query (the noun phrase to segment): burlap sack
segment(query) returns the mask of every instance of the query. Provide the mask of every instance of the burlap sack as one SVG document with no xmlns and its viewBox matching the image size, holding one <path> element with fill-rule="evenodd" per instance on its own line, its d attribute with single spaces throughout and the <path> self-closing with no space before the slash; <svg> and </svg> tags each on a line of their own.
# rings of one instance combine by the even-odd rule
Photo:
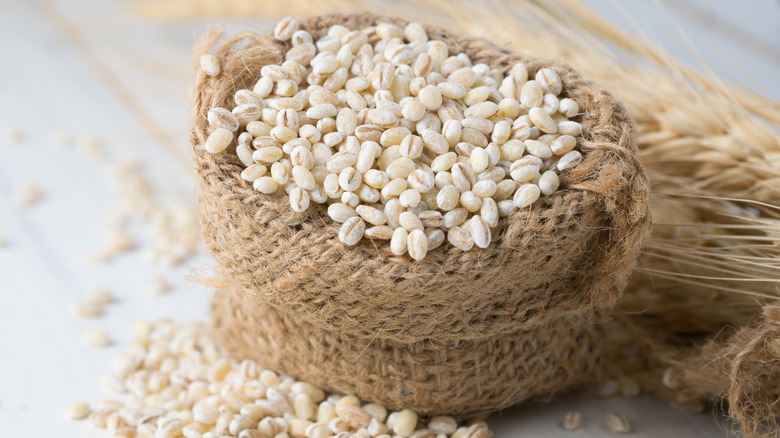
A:
<svg viewBox="0 0 780 438">
<path fill-rule="evenodd" d="M 563 390 L 578 388 L 597 380 L 602 367 L 604 329 L 597 315 L 588 320 L 578 316 L 553 320 L 530 329 L 474 341 L 450 341 L 428 340 L 406 343 L 385 339 L 368 339 L 316 327 L 302 321 L 290 312 L 257 300 L 237 287 L 218 290 L 212 302 L 212 318 L 221 342 L 235 357 L 252 359 L 265 366 L 298 377 L 304 377 L 308 382 L 342 393 L 351 394 L 396 410 L 410 408 L 424 415 L 445 414 L 463 416 L 500 409 L 528 399 L 547 400 Z"/>
<path fill-rule="evenodd" d="M 472 340 L 509 333 L 558 318 L 611 308 L 625 285 L 636 258 L 649 235 L 648 185 L 633 139 L 633 125 L 624 107 L 607 92 L 561 62 L 535 59 L 511 52 L 482 39 L 468 38 L 434 27 L 427 27 L 430 37 L 448 42 L 451 53 L 466 52 L 475 63 L 482 62 L 506 72 L 516 61 L 523 61 L 532 76 L 542 65 L 555 69 L 562 78 L 566 95 L 578 101 L 582 112 L 583 137 L 578 144 L 586 157 L 578 167 L 562 172 L 560 191 L 503 219 L 493 234 L 494 241 L 488 249 L 463 252 L 446 243 L 419 262 L 390 254 L 387 243 L 365 240 L 350 248 L 337 241 L 338 225 L 328 218 L 322 205 L 299 215 L 291 210 L 286 196 L 267 196 L 256 191 L 239 176 L 243 167 L 234 154 L 209 155 L 202 146 L 209 131 L 205 114 L 214 106 L 232 108 L 234 91 L 253 87 L 262 65 L 281 62 L 286 45 L 254 33 L 243 33 L 230 38 L 215 50 L 224 73 L 213 78 L 199 72 L 194 98 L 195 115 L 191 141 L 200 194 L 200 212 L 205 240 L 220 266 L 223 281 L 257 293 L 259 298 L 286 308 L 315 327 L 336 329 L 345 334 L 412 342 L 428 338 L 443 340 Z M 403 24 L 400 20 L 366 14 L 319 16 L 301 23 L 316 38 L 337 22 L 358 30 L 383 20 Z M 216 39 L 211 35 L 203 46 L 204 50 Z"/>
<path fill-rule="evenodd" d="M 446 243 L 419 262 L 390 254 L 387 243 L 364 240 L 352 248 L 338 242 L 338 226 L 328 218 L 322 206 L 298 215 L 291 210 L 286 196 L 265 196 L 239 177 L 243 167 L 232 151 L 213 157 L 202 146 L 209 133 L 205 113 L 214 106 L 232 108 L 234 91 L 253 87 L 263 65 L 281 62 L 288 46 L 251 32 L 236 35 L 212 50 L 221 63 L 223 74 L 213 78 L 199 72 L 194 99 L 195 118 L 190 137 L 200 193 L 199 211 L 205 240 L 219 264 L 219 284 L 231 290 L 216 298 L 215 321 L 225 343 L 236 357 L 255 357 L 267 365 L 323 385 L 395 407 L 413 406 L 423 412 L 465 413 L 495 409 L 532 396 L 549 395 L 590 378 L 600 356 L 597 348 L 572 351 L 572 342 L 592 343 L 598 314 L 612 308 L 625 285 L 631 269 L 650 232 L 649 186 L 633 140 L 633 125 L 623 106 L 608 93 L 561 62 L 535 59 L 512 52 L 481 39 L 467 38 L 436 27 L 426 27 L 430 37 L 448 42 L 451 54 L 466 52 L 475 63 L 485 63 L 504 72 L 522 60 L 532 76 L 543 66 L 555 69 L 562 78 L 566 96 L 576 99 L 582 111 L 583 138 L 578 142 L 585 159 L 576 168 L 561 172 L 561 190 L 501 220 L 489 248 L 462 252 Z M 403 25 L 404 21 L 362 13 L 353 15 L 326 15 L 303 21 L 301 26 L 317 38 L 336 22 L 357 30 L 385 20 Z M 342 360 L 359 347 L 375 354 L 350 366 Z M 198 57 L 217 43 L 220 35 L 212 32 L 195 52 Z M 453 370 L 465 367 L 455 380 L 441 370 Z M 555 371 L 540 379 L 533 374 L 542 369 Z M 435 352 L 434 345 L 447 347 L 444 352 Z M 576 320 L 575 328 L 564 325 Z M 469 371 L 478 376 L 467 380 Z"/>
</svg>

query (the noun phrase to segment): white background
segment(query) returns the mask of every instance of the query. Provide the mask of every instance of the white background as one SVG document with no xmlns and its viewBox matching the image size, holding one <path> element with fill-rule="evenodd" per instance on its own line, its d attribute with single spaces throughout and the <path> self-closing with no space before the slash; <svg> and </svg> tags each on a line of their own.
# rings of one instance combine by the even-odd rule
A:
<svg viewBox="0 0 780 438">
<path fill-rule="evenodd" d="M 192 73 L 190 46 L 206 27 L 207 22 L 154 23 L 128 15 L 127 4 L 118 0 L 52 1 L 1 0 L 0 13 L 0 130 L 21 129 L 26 138 L 19 146 L 0 139 L 0 233 L 9 240 L 9 247 L 0 250 L 0 421 L 4 436 L 35 437 L 91 437 L 108 436 L 85 423 L 67 420 L 65 413 L 70 401 L 82 399 L 95 403 L 110 396 L 101 389 L 100 377 L 111 372 L 112 357 L 126 345 L 134 320 L 167 317 L 182 321 L 207 321 L 210 290 L 187 279 L 191 268 L 208 268 L 212 262 L 208 256 L 199 256 L 184 267 L 168 270 L 148 264 L 140 252 L 131 253 L 104 267 L 89 263 L 87 255 L 101 244 L 108 226 L 105 217 L 116 193 L 109 183 L 111 162 L 130 157 L 140 158 L 155 184 L 157 196 L 165 202 L 195 202 L 187 149 L 188 96 Z M 649 1 L 626 2 L 623 6 L 652 39 L 662 44 L 677 57 L 695 62 L 675 26 L 682 26 L 700 54 L 714 69 L 757 90 L 760 82 L 776 96 L 780 95 L 780 4 L 770 0 L 744 2 L 664 2 L 666 8 Z M 629 417 L 637 437 L 710 437 L 727 435 L 711 414 L 683 415 L 651 397 L 602 399 L 573 395 L 544 406 L 528 405 L 510 409 L 488 420 L 498 437 L 598 437 L 607 434 L 602 424 L 605 412 L 618 411 Z M 54 130 L 93 134 L 102 139 L 107 156 L 100 164 L 91 163 L 75 149 L 54 150 L 48 140 Z M 107 287 L 120 298 L 100 319 L 80 321 L 71 314 L 70 306 L 95 287 Z M 27 182 L 36 182 L 44 192 L 43 202 L 21 212 L 12 205 L 15 194 Z M 585 2 L 628 30 L 634 27 L 611 0 L 589 0 Z M 99 328 L 108 331 L 115 343 L 108 349 L 87 348 L 83 340 L 84 331 Z M 585 414 L 585 429 L 574 433 L 563 432 L 558 425 L 564 413 L 573 408 Z M 163 273 L 175 287 L 169 295 L 152 296 L 147 289 L 151 277 Z M 211 22 L 264 31 L 268 25 L 243 19 Z M 137 226 L 131 230 L 140 240 L 144 237 Z"/>
</svg>

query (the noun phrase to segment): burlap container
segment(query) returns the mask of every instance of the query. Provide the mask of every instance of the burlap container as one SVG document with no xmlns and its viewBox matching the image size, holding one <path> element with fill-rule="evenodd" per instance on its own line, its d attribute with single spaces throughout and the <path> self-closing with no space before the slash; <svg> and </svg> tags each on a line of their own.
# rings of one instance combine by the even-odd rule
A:
<svg viewBox="0 0 780 438">
<path fill-rule="evenodd" d="M 312 326 L 287 310 L 256 300 L 253 295 L 236 287 L 218 290 L 212 304 L 213 322 L 224 346 L 237 357 L 252 359 L 294 376 L 303 376 L 307 381 L 342 393 L 355 394 L 365 400 L 377 401 L 392 409 L 411 408 L 421 414 L 443 414 L 465 416 L 507 407 L 527 399 L 547 400 L 563 389 L 577 388 L 598 379 L 602 366 L 602 341 L 604 328 L 597 316 L 587 320 L 580 317 L 549 321 L 531 329 L 479 340 L 452 341 L 426 340 L 408 343 L 385 339 L 366 339 Z"/>
<path fill-rule="evenodd" d="M 543 66 L 556 70 L 562 78 L 565 95 L 579 102 L 584 137 L 578 142 L 585 158 L 576 168 L 561 172 L 561 190 L 500 221 L 489 248 L 462 252 L 446 243 L 419 262 L 390 254 L 387 243 L 365 240 L 350 248 L 337 241 L 338 228 L 321 205 L 299 215 L 291 210 L 286 196 L 264 196 L 239 177 L 243 166 L 232 152 L 212 156 L 202 147 L 208 134 L 206 112 L 217 105 L 232 109 L 234 91 L 254 86 L 263 65 L 281 62 L 288 45 L 254 33 L 243 33 L 230 38 L 214 50 L 224 73 L 213 78 L 199 72 L 194 98 L 195 116 L 191 141 L 200 194 L 199 210 L 206 242 L 219 264 L 219 281 L 226 289 L 215 298 L 215 322 L 224 342 L 236 357 L 252 357 L 269 366 L 325 386 L 395 407 L 408 406 L 427 413 L 445 412 L 458 414 L 495 409 L 529 397 L 546 396 L 592 377 L 600 356 L 596 334 L 599 314 L 613 307 L 649 234 L 649 184 L 637 156 L 632 123 L 624 108 L 610 94 L 559 61 L 528 58 L 481 39 L 467 38 L 436 27 L 426 27 L 429 37 L 447 42 L 451 53 L 466 52 L 475 63 L 485 63 L 504 72 L 522 60 L 532 76 Z M 317 38 L 336 22 L 357 30 L 384 20 L 404 25 L 404 21 L 362 13 L 353 15 L 327 15 L 304 20 L 301 26 Z M 329 366 L 359 347 L 371 355 L 340 367 Z M 218 33 L 205 38 L 197 57 L 217 42 Z M 540 380 L 533 375 L 539 369 L 555 370 Z M 460 382 L 447 375 L 459 367 L 465 370 L 456 375 Z M 572 341 L 584 343 L 588 348 L 573 347 Z M 477 378 L 465 379 L 468 370 Z"/>
</svg>

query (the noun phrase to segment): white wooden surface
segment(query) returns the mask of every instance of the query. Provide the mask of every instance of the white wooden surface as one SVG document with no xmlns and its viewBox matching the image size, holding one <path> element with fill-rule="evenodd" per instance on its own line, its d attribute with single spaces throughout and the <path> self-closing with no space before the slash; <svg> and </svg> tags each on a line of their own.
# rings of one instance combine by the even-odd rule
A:
<svg viewBox="0 0 780 438">
<path fill-rule="evenodd" d="M 95 403 L 111 395 L 101 390 L 100 377 L 111 372 L 112 357 L 126 345 L 132 322 L 141 319 L 207 320 L 210 290 L 185 279 L 191 268 L 209 267 L 212 262 L 205 254 L 172 271 L 149 265 L 138 252 L 130 254 L 105 267 L 90 264 L 87 254 L 100 245 L 107 227 L 105 216 L 115 193 L 108 184 L 111 161 L 129 157 L 142 159 L 162 199 L 191 203 L 195 200 L 186 148 L 186 128 L 189 115 L 188 94 L 191 81 L 190 47 L 207 22 L 151 23 L 126 15 L 126 4 L 118 0 L 50 1 L 3 0 L 0 10 L 0 103 L 0 130 L 21 129 L 26 137 L 19 146 L 0 139 L 0 233 L 9 240 L 9 247 L 0 250 L 0 422 L 5 436 L 107 437 L 84 422 L 66 420 L 65 410 L 72 400 L 83 399 Z M 606 435 L 602 417 L 609 411 L 623 412 L 634 426 L 636 437 L 710 437 L 726 435 L 711 414 L 683 415 L 651 397 L 602 399 L 571 395 L 545 406 L 529 405 L 509 409 L 489 420 L 498 437 L 598 437 Z M 99 164 L 91 163 L 75 149 L 53 150 L 48 137 L 54 130 L 95 134 L 105 141 L 106 158 Z M 70 306 L 94 287 L 107 287 L 121 299 L 96 320 L 79 320 L 71 315 Z M 777 50 L 780 12 L 775 2 L 759 2 L 767 9 L 734 23 L 745 27 L 756 19 L 776 24 L 758 37 Z M 43 202 L 22 212 L 13 206 L 14 194 L 27 182 L 36 182 L 44 192 Z M 97 328 L 106 330 L 116 343 L 103 351 L 85 346 L 83 332 Z M 585 429 L 574 433 L 562 432 L 559 422 L 567 410 L 580 410 L 585 416 Z M 147 283 L 156 274 L 164 274 L 174 286 L 172 293 L 157 298 L 148 292 Z M 777 59 L 760 59 L 754 72 L 757 77 L 777 77 Z M 628 9 L 641 9 L 642 20 L 656 20 L 649 2 L 633 2 Z M 230 27 L 262 29 L 260 25 L 245 20 L 224 22 Z M 686 29 L 700 26 L 681 15 L 680 20 Z M 608 9 L 612 3 L 590 0 L 596 7 Z M 734 50 L 733 56 L 746 59 L 744 50 Z M 777 82 L 765 81 L 777 94 Z M 620 17 L 608 11 L 607 16 L 618 21 Z"/>
</svg>

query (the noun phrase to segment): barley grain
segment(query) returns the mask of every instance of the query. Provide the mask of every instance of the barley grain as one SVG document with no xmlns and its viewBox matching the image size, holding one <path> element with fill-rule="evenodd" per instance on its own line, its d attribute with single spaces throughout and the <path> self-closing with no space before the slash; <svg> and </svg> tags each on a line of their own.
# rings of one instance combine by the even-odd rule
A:
<svg viewBox="0 0 780 438">
<path fill-rule="evenodd" d="M 408 231 L 404 228 L 396 228 L 393 233 L 390 243 L 390 248 L 393 253 L 397 255 L 401 255 L 405 254 L 408 248 Z"/>
<path fill-rule="evenodd" d="M 341 202 L 349 206 L 354 208 L 358 206 L 360 202 L 358 195 L 352 192 L 343 192 L 341 198 Z"/>
<path fill-rule="evenodd" d="M 427 253 L 429 244 L 427 235 L 423 231 L 422 229 L 413 229 L 408 236 L 408 252 L 411 257 L 416 260 L 422 260 Z"/>
<path fill-rule="evenodd" d="M 554 133 L 558 131 L 558 126 L 552 118 L 543 108 L 536 107 L 529 110 L 529 117 L 532 123 L 537 127 L 543 132 L 548 133 Z"/>
<path fill-rule="evenodd" d="M 563 135 L 576 136 L 581 135 L 582 127 L 580 123 L 573 121 L 566 120 L 557 122 L 557 132 Z"/>
<path fill-rule="evenodd" d="M 357 244 L 363 236 L 366 227 L 364 221 L 358 217 L 349 217 L 342 225 L 339 231 L 339 239 L 344 243 L 351 246 Z"/>
<path fill-rule="evenodd" d="M 433 228 L 431 229 L 426 229 L 425 233 L 428 238 L 428 249 L 429 251 L 437 248 L 443 244 L 446 238 L 445 233 L 440 229 Z"/>
<path fill-rule="evenodd" d="M 109 346 L 111 343 L 110 337 L 106 332 L 98 330 L 93 330 L 85 333 L 85 339 L 88 345 L 95 347 L 101 348 Z"/>
<path fill-rule="evenodd" d="M 88 416 L 90 412 L 90 408 L 88 403 L 83 401 L 76 401 L 71 404 L 68 409 L 68 415 L 71 419 L 76 420 L 80 420 L 84 419 Z"/>
<path fill-rule="evenodd" d="M 366 205 L 360 205 L 355 208 L 356 213 L 368 223 L 374 225 L 382 225 L 386 223 L 386 218 L 384 213 L 376 208 Z"/>
<path fill-rule="evenodd" d="M 416 229 L 423 230 L 424 228 L 418 216 L 414 213 L 410 211 L 404 211 L 399 216 L 399 222 L 400 226 L 409 231 Z"/>
<path fill-rule="evenodd" d="M 564 116 L 568 118 L 575 117 L 579 112 L 579 107 L 576 101 L 572 99 L 568 98 L 560 99 L 558 112 Z"/>
<path fill-rule="evenodd" d="M 562 156 L 556 165 L 559 170 L 565 170 L 571 168 L 575 166 L 582 161 L 582 154 L 578 151 L 574 150 L 567 153 Z"/>
<path fill-rule="evenodd" d="M 391 226 L 383 225 L 379 225 L 381 226 L 376 226 L 366 229 L 365 236 L 372 239 L 385 240 L 389 240 L 393 237 L 394 230 Z"/>
<path fill-rule="evenodd" d="M 618 434 L 626 434 L 631 431 L 631 427 L 629 421 L 622 415 L 618 413 L 608 413 L 605 417 L 605 425 L 609 431 Z"/>
<path fill-rule="evenodd" d="M 529 206 L 535 202 L 540 197 L 541 191 L 539 187 L 535 184 L 523 184 L 516 192 L 513 199 L 514 205 L 518 208 L 525 208 Z"/>
<path fill-rule="evenodd" d="M 233 133 L 227 129 L 223 128 L 217 128 L 207 137 L 205 144 L 205 148 L 209 153 L 216 154 L 224 151 L 233 139 Z"/>
<path fill-rule="evenodd" d="M 200 59 L 200 66 L 203 71 L 207 74 L 212 77 L 217 76 L 220 72 L 220 65 L 218 60 L 213 55 L 207 54 L 203 54 Z"/>
<path fill-rule="evenodd" d="M 274 37 L 278 40 L 282 41 L 286 41 L 292 38 L 293 34 L 298 30 L 299 26 L 299 22 L 294 18 L 290 17 L 286 17 L 278 22 L 274 28 Z"/>
<path fill-rule="evenodd" d="M 239 120 L 234 114 L 226 109 L 217 107 L 218 108 L 212 108 L 207 114 L 207 119 L 211 128 L 223 128 L 233 132 L 237 131 L 239 127 Z"/>
<path fill-rule="evenodd" d="M 310 204 L 310 197 L 308 192 L 302 187 L 298 186 L 293 189 L 289 195 L 290 203 L 292 210 L 299 213 L 305 212 L 308 208 Z"/>
<path fill-rule="evenodd" d="M 458 226 L 455 226 L 450 228 L 447 235 L 447 239 L 449 243 L 463 251 L 468 251 L 474 246 L 474 242 L 470 232 Z"/>
<path fill-rule="evenodd" d="M 277 181 L 273 178 L 265 176 L 257 179 L 253 183 L 253 187 L 257 190 L 264 194 L 271 194 L 275 193 L 278 189 L 278 185 Z"/>
<path fill-rule="evenodd" d="M 665 369 L 662 375 L 662 383 L 666 388 L 676 389 L 679 385 L 679 381 L 677 375 L 676 369 L 670 367 Z"/>
<path fill-rule="evenodd" d="M 413 410 L 405 409 L 400 412 L 394 422 L 392 429 L 394 432 L 403 438 L 407 438 L 411 436 L 417 426 L 418 416 Z"/>
<path fill-rule="evenodd" d="M 540 107 L 543 101 L 543 96 L 544 92 L 542 87 L 538 81 L 532 80 L 525 83 L 522 88 L 519 101 L 522 106 L 529 108 Z"/>
<path fill-rule="evenodd" d="M 562 425 L 565 430 L 570 431 L 574 431 L 578 430 L 582 427 L 583 423 L 583 417 L 581 413 L 576 411 L 570 411 L 564 416 Z"/>
<path fill-rule="evenodd" d="M 558 174 L 551 170 L 550 170 L 543 173 L 539 179 L 537 184 L 542 194 L 547 196 L 551 195 L 558 190 L 559 184 L 559 179 Z"/>
<path fill-rule="evenodd" d="M 536 75 L 535 79 L 541 86 L 544 91 L 548 93 L 551 93 L 556 96 L 562 92 L 562 84 L 561 79 L 557 72 L 549 68 L 540 68 Z"/>
<path fill-rule="evenodd" d="M 88 302 L 101 307 L 111 303 L 115 301 L 115 298 L 111 292 L 105 289 L 96 289 L 89 292 L 87 296 Z"/>
</svg>

